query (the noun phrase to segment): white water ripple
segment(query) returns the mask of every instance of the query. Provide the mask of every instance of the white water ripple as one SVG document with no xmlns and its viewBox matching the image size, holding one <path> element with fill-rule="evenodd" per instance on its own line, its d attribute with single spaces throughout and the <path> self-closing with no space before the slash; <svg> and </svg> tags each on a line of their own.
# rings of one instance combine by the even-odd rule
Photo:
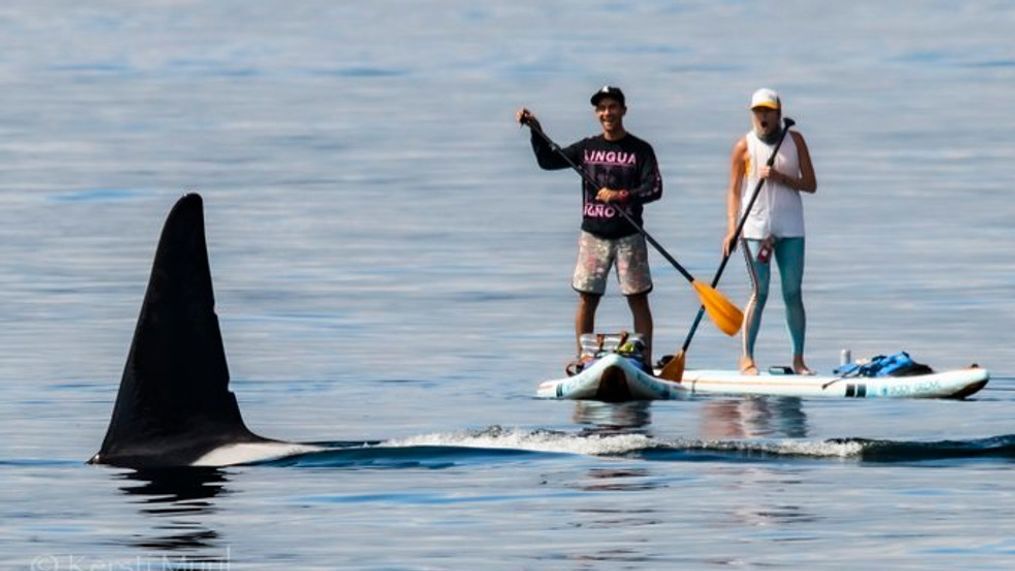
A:
<svg viewBox="0 0 1015 571">
<path fill-rule="evenodd" d="M 655 449 L 722 452 L 736 453 L 746 455 L 757 454 L 827 458 L 848 458 L 861 456 L 863 445 L 855 441 L 783 439 L 763 440 L 704 440 L 680 438 L 661 440 L 639 433 L 602 435 L 575 434 L 542 430 L 532 431 L 495 427 L 481 432 L 468 431 L 444 433 L 431 433 L 386 441 L 377 447 L 403 447 L 432 446 L 514 450 L 549 453 L 562 453 L 595 456 L 622 456 Z"/>
</svg>

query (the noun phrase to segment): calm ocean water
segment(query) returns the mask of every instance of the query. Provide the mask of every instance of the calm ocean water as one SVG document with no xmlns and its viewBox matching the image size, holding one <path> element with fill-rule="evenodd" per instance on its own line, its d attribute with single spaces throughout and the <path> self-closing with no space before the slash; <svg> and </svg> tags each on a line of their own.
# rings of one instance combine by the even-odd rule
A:
<svg viewBox="0 0 1015 571">
<path fill-rule="evenodd" d="M 0 567 L 17 569 L 293 568 L 398 569 L 637 569 L 796 568 L 1001 569 L 1015 567 L 1015 253 L 1010 246 L 1015 83 L 1015 9 L 1010 2 L 492 2 L 88 2 L 9 2 L 0 7 L 0 82 L 0 522 Z M 521 104 L 536 111 L 548 133 L 563 144 L 597 131 L 586 98 L 606 82 L 623 85 L 629 100 L 628 128 L 654 145 L 666 179 L 664 199 L 647 208 L 647 227 L 693 273 L 706 280 L 718 263 L 729 147 L 748 127 L 746 99 L 760 85 L 778 89 L 810 146 L 819 181 L 818 195 L 807 197 L 809 364 L 828 373 L 846 346 L 858 357 L 903 350 L 939 369 L 980 363 L 995 374 L 987 389 L 966 402 L 714 398 L 616 405 L 534 400 L 537 382 L 560 375 L 570 353 L 574 296 L 568 285 L 578 226 L 578 182 L 571 172 L 540 172 L 512 115 Z M 235 391 L 249 426 L 259 434 L 296 441 L 334 441 L 334 451 L 252 467 L 142 472 L 85 465 L 104 435 L 162 222 L 175 199 L 189 189 L 203 194 L 217 303 Z M 657 354 L 682 342 L 698 303 L 684 280 L 654 256 Z M 703 324 L 689 354 L 689 367 L 733 367 L 739 344 Z M 757 353 L 764 366 L 789 362 L 777 293 L 770 302 Z M 613 294 L 601 304 L 600 330 L 629 327 L 626 305 Z M 742 304 L 749 291 L 738 262 L 725 275 L 722 290 Z"/>
</svg>

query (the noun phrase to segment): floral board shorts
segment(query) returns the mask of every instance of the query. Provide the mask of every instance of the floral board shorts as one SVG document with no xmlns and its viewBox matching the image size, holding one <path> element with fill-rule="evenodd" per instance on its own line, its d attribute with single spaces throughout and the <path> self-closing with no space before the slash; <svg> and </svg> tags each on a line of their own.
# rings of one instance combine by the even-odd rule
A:
<svg viewBox="0 0 1015 571">
<path fill-rule="evenodd" d="M 578 258 L 571 285 L 577 292 L 599 295 L 605 293 L 607 277 L 612 266 L 616 263 L 617 275 L 622 293 L 628 296 L 649 293 L 653 287 L 649 268 L 647 246 L 644 238 L 640 233 L 616 239 L 607 239 L 582 231 L 579 240 Z"/>
</svg>

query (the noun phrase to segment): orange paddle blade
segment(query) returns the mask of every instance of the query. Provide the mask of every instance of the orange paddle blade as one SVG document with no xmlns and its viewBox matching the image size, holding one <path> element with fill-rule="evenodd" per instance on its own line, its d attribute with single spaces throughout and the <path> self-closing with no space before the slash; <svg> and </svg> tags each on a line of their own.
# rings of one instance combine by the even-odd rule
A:
<svg viewBox="0 0 1015 571">
<path fill-rule="evenodd" d="M 684 371 L 686 355 L 682 349 L 674 357 L 669 360 L 659 373 L 659 378 L 675 382 L 680 382 Z"/>
<path fill-rule="evenodd" d="M 740 330 L 743 320 L 743 315 L 740 309 L 714 288 L 695 279 L 692 284 L 698 295 L 702 304 L 705 308 L 706 312 L 716 326 L 726 335 L 733 336 Z"/>
</svg>

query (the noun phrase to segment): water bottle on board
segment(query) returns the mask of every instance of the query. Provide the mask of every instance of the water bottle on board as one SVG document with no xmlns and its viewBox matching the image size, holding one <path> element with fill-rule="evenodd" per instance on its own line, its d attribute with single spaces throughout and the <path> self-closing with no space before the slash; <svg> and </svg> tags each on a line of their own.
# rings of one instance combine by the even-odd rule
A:
<svg viewBox="0 0 1015 571">
<path fill-rule="evenodd" d="M 840 355 L 840 359 L 839 366 L 845 366 L 852 363 L 851 350 L 847 348 L 841 351 Z"/>
</svg>

